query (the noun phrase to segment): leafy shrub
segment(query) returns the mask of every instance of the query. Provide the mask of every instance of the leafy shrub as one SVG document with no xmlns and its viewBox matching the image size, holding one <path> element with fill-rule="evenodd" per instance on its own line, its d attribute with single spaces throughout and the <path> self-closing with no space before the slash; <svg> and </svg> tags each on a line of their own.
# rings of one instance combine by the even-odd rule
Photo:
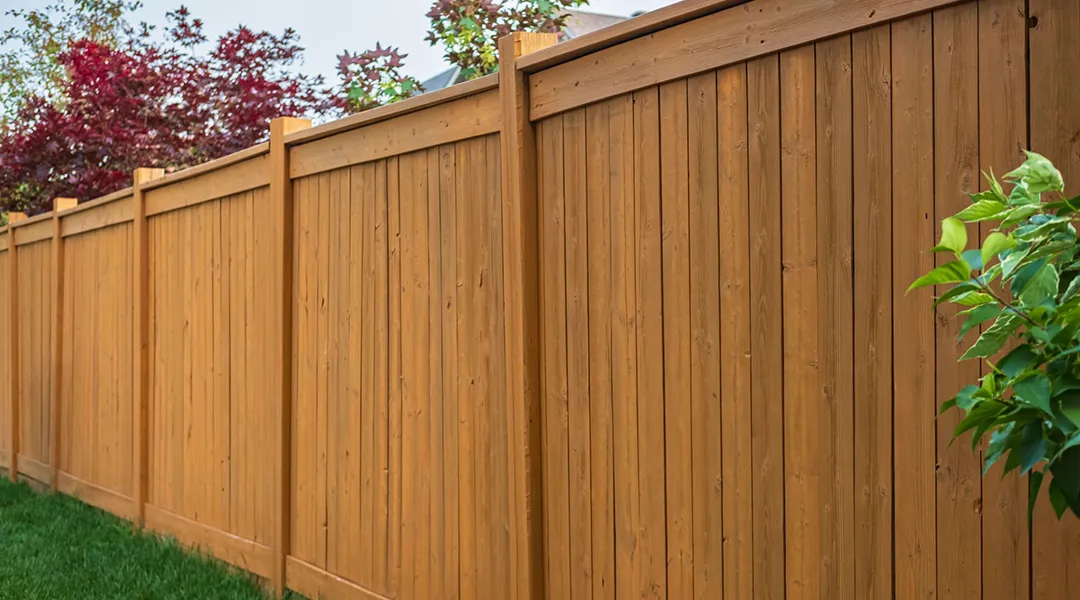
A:
<svg viewBox="0 0 1080 600">
<path fill-rule="evenodd" d="M 1028 518 L 1046 478 L 1049 498 L 1059 519 L 1067 509 L 1080 517 L 1080 278 L 1080 248 L 1072 218 L 1080 206 L 1080 198 L 1066 199 L 1062 174 L 1044 157 L 1030 151 L 1023 165 L 1003 177 L 1013 187 L 1007 192 L 991 172 L 988 190 L 972 195 L 973 204 L 943 221 L 941 241 L 932 251 L 952 254 L 954 259 L 916 280 L 908 290 L 934 285 L 945 286 L 934 307 L 946 302 L 957 305 L 963 320 L 959 337 L 981 325 L 983 332 L 960 359 L 985 359 L 990 369 L 977 385 L 969 385 L 942 405 L 942 412 L 956 407 L 967 414 L 954 431 L 954 439 L 971 430 L 973 450 L 988 435 L 983 473 L 1004 457 L 1004 474 L 1016 470 L 1029 476 Z M 965 223 L 989 222 L 998 224 L 977 249 L 969 249 Z"/>
</svg>

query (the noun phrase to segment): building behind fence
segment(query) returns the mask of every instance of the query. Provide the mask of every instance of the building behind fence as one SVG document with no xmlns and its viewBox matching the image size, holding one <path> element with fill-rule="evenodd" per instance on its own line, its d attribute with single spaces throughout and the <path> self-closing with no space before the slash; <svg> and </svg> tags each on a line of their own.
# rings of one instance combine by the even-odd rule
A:
<svg viewBox="0 0 1080 600">
<path fill-rule="evenodd" d="M 1080 184 L 1079 0 L 689 0 L 554 47 L 553 36 L 518 34 L 501 42 L 501 73 L 312 129 L 296 118 L 274 120 L 267 144 L 176 174 L 141 168 L 128 190 L 12 223 L 0 236 L 0 309 L 9 315 L 0 330 L 0 465 L 187 543 L 310 597 L 377 599 L 1049 598 L 1080 597 L 1080 522 L 1057 522 L 1044 500 L 1028 530 L 1026 479 L 980 474 L 980 460 L 965 443 L 948 445 L 958 414 L 935 417 L 937 406 L 986 368 L 958 360 L 957 322 L 930 310 L 932 289 L 904 295 L 909 282 L 932 267 L 936 225 L 982 186 L 979 170 L 1009 170 L 1028 146 L 1051 157 L 1072 185 Z"/>
</svg>

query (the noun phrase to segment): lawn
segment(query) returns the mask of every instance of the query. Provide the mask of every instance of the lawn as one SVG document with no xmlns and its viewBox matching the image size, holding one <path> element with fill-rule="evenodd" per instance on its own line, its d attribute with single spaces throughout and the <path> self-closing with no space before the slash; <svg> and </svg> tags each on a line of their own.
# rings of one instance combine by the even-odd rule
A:
<svg viewBox="0 0 1080 600">
<path fill-rule="evenodd" d="M 166 599 L 215 598 L 263 600 L 267 598 L 252 576 L 241 573 L 219 561 L 186 550 L 173 540 L 135 531 L 130 523 L 63 495 L 37 493 L 24 483 L 12 484 L 5 476 L 0 482 L 0 600 L 119 599 Z"/>
</svg>

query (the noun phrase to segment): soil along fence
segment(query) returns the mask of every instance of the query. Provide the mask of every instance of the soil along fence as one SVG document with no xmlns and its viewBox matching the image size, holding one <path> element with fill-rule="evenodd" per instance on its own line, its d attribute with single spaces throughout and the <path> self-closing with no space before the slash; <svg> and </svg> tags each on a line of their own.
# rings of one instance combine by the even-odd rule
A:
<svg viewBox="0 0 1080 600">
<path fill-rule="evenodd" d="M 930 310 L 931 290 L 904 296 L 908 283 L 931 267 L 938 220 L 957 211 L 982 184 L 978 171 L 1011 169 L 1028 146 L 1050 157 L 1073 185 L 1080 185 L 1078 48 L 1069 37 L 1080 23 L 1080 0 L 690 0 L 556 46 L 553 36 L 518 34 L 500 42 L 500 74 L 321 126 L 294 119 L 274 120 L 267 144 L 176 174 L 140 168 L 128 190 L 78 205 L 58 198 L 55 213 L 18 220 L 0 233 L 0 302 L 0 379 L 0 465 L 194 546 L 312 597 L 372 599 L 485 598 L 1046 598 L 1079 596 L 1080 523 L 1057 520 L 1042 502 L 1028 531 L 1026 479 L 987 475 L 964 443 L 948 445 L 958 415 L 935 417 L 938 406 L 987 367 L 958 359 L 957 323 Z"/>
</svg>

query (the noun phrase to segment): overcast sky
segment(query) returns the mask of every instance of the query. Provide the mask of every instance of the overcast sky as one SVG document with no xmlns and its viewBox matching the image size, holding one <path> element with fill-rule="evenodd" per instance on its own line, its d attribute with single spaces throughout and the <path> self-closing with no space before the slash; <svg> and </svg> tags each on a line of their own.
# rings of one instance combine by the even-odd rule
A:
<svg viewBox="0 0 1080 600">
<path fill-rule="evenodd" d="M 212 38 L 242 23 L 254 29 L 280 32 L 289 26 L 296 29 L 306 50 L 302 72 L 324 74 L 330 82 L 335 80 L 335 57 L 344 50 L 361 51 L 374 46 L 376 41 L 398 47 L 408 54 L 406 71 L 422 80 L 440 72 L 444 67 L 440 48 L 432 48 L 423 40 L 428 24 L 425 15 L 433 0 L 143 0 L 144 7 L 138 11 L 134 20 L 160 24 L 164 23 L 164 14 L 182 4 L 186 4 L 195 16 L 204 19 L 206 32 Z M 651 10 L 670 4 L 675 0 L 592 0 L 587 11 L 627 16 L 638 10 Z M 0 0 L 1 13 L 13 8 L 41 8 L 57 0 Z M 0 14 L 0 29 L 6 29 L 8 20 Z"/>
</svg>

